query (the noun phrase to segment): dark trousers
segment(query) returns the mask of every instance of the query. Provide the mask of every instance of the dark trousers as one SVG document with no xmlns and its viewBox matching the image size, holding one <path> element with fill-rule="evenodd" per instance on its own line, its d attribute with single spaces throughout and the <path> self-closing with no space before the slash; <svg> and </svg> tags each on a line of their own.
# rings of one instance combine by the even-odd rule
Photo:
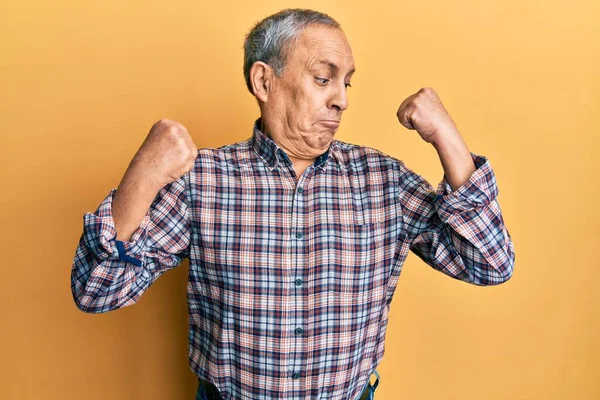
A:
<svg viewBox="0 0 600 400">
<path fill-rule="evenodd" d="M 211 383 L 207 381 L 199 379 L 199 383 L 196 395 L 196 400 L 221 400 L 221 397 L 217 388 Z M 378 383 L 378 379 L 374 385 L 368 384 L 361 396 L 358 400 L 374 400 L 374 391 Z"/>
</svg>

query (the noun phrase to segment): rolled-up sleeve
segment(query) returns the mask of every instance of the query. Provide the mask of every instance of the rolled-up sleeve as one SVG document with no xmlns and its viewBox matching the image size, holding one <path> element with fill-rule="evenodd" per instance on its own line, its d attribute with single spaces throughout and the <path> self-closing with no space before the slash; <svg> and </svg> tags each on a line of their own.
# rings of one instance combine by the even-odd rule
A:
<svg viewBox="0 0 600 400">
<path fill-rule="evenodd" d="M 112 213 L 112 202 L 116 189 L 111 190 L 95 212 L 85 214 L 83 231 L 74 258 L 71 275 L 71 288 L 76 305 L 83 311 L 93 313 L 105 312 L 134 304 L 151 284 L 166 271 L 177 266 L 189 254 L 190 234 L 190 226 L 184 179 L 181 178 L 160 190 L 138 228 L 133 234 L 129 241 L 118 241 Z"/>
<path fill-rule="evenodd" d="M 512 239 L 505 225 L 497 198 L 499 192 L 495 175 L 487 158 L 471 153 L 476 169 L 465 183 L 453 192 L 444 175 L 436 190 L 422 177 L 415 173 L 400 162 L 399 195 L 405 228 L 411 251 L 432 267 L 456 279 L 479 285 L 493 285 L 505 282 L 512 277 L 515 257 Z"/>
</svg>

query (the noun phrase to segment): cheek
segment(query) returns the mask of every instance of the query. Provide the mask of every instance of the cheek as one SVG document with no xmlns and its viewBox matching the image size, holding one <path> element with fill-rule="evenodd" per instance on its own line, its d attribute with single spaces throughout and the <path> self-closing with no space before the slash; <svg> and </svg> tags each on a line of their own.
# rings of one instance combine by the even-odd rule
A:
<svg viewBox="0 0 600 400">
<path fill-rule="evenodd" d="M 300 130 L 305 131 L 309 131 L 314 121 L 315 115 L 315 108 L 311 101 L 310 97 L 301 92 L 297 92 L 288 100 L 289 104 L 289 110 L 290 114 Z"/>
<path fill-rule="evenodd" d="M 328 114 L 327 111 L 326 103 L 320 93 L 313 93 L 315 92 L 307 94 L 302 98 L 298 108 L 303 114 L 302 116 L 305 121 L 312 126 L 316 122 L 324 116 Z"/>
<path fill-rule="evenodd" d="M 328 114 L 326 108 L 326 103 L 323 92 L 314 87 L 311 81 L 307 81 L 303 84 L 295 85 L 287 88 L 287 93 L 282 93 L 282 99 L 286 105 L 288 118 L 292 125 L 302 132 L 312 133 L 314 137 L 314 123 L 322 117 Z"/>
</svg>

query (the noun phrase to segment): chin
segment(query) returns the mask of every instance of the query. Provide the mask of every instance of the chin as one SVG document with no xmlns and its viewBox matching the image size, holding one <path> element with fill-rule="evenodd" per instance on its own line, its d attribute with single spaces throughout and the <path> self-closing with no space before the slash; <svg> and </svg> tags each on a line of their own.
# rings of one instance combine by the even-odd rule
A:
<svg viewBox="0 0 600 400">
<path fill-rule="evenodd" d="M 323 132 L 319 133 L 318 139 L 316 144 L 319 149 L 321 149 L 326 150 L 331 144 L 333 140 L 335 133 L 335 131 L 325 131 L 327 132 Z"/>
</svg>

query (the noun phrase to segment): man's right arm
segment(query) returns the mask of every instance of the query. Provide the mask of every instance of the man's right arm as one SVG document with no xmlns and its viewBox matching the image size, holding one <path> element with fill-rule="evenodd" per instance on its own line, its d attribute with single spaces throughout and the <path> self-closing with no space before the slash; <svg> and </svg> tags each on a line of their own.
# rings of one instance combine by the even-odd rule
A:
<svg viewBox="0 0 600 400">
<path fill-rule="evenodd" d="M 111 191 L 95 213 L 87 213 L 84 217 L 84 229 L 75 256 L 71 277 L 71 286 L 75 302 L 82 311 L 99 313 L 108 311 L 135 303 L 150 284 L 167 270 L 176 266 L 187 256 L 190 240 L 190 226 L 186 195 L 186 187 L 183 175 L 192 168 L 197 154 L 197 149 L 184 127 L 174 121 L 162 120 L 155 124 L 129 166 L 118 188 Z"/>
</svg>

